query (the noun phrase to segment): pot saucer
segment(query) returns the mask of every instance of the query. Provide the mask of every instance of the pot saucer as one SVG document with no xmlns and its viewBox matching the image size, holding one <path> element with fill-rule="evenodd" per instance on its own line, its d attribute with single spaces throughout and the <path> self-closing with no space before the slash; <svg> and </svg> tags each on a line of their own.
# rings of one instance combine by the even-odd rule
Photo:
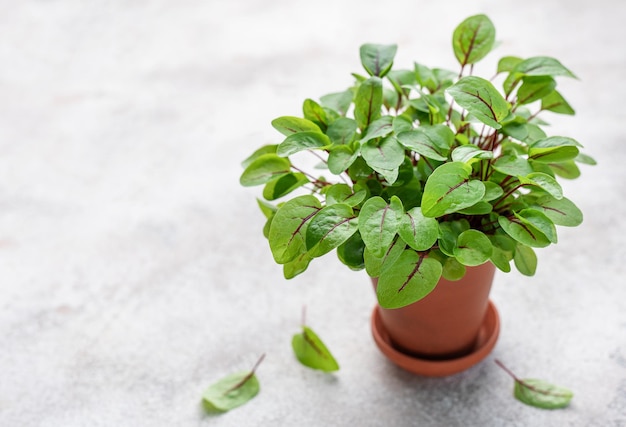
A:
<svg viewBox="0 0 626 427">
<path fill-rule="evenodd" d="M 420 375 L 434 377 L 440 377 L 452 375 L 463 371 L 482 361 L 491 351 L 495 345 L 499 334 L 500 326 L 499 315 L 493 303 L 489 301 L 486 315 L 480 329 L 475 347 L 469 354 L 456 358 L 440 360 L 423 359 L 415 356 L 403 353 L 393 347 L 389 336 L 383 325 L 378 308 L 374 308 L 371 321 L 372 334 L 377 345 L 384 355 L 398 366 L 410 372 Z"/>
</svg>

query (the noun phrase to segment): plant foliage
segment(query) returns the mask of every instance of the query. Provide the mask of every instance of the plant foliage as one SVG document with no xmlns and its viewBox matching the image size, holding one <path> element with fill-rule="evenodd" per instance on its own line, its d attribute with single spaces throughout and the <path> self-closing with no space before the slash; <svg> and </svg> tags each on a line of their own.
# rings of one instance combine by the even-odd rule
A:
<svg viewBox="0 0 626 427">
<path fill-rule="evenodd" d="M 373 277 L 379 277 L 379 304 L 387 308 L 405 306 L 427 296 L 441 276 L 459 279 L 464 273 L 464 267 L 491 262 L 504 272 L 511 271 L 511 261 L 523 275 L 535 274 L 537 259 L 534 250 L 557 242 L 556 226 L 578 226 L 582 221 L 582 212 L 564 195 L 558 180 L 579 177 L 578 163 L 594 164 L 594 160 L 580 152 L 582 145 L 570 136 L 548 136 L 538 115 L 545 111 L 569 115 L 575 112 L 556 87 L 558 78 L 575 78 L 574 74 L 554 58 L 539 56 L 524 59 L 512 56 L 501 58 L 493 81 L 473 75 L 474 64 L 486 56 L 494 47 L 495 27 L 486 15 L 475 15 L 465 20 L 454 30 L 452 48 L 461 68 L 459 73 L 415 63 L 413 69 L 393 69 L 396 45 L 363 44 L 359 56 L 368 77 L 355 74 L 356 80 L 351 88 L 304 101 L 302 117 L 282 116 L 271 123 L 285 138 L 258 150 L 245 160 L 241 183 L 245 186 L 264 185 L 263 198 L 278 204 L 260 203 L 268 221 L 264 229 L 276 262 L 284 266 L 285 277 L 290 278 L 304 271 L 312 260 L 336 249 L 341 261 L 354 270 L 364 269 Z M 324 175 L 319 177 L 296 166 L 296 155 L 305 150 L 323 159 Z"/>
</svg>

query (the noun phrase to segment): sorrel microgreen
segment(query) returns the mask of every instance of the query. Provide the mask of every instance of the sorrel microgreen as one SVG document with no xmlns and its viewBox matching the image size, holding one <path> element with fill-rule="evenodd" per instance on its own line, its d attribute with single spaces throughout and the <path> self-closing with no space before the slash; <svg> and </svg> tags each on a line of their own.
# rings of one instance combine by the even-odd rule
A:
<svg viewBox="0 0 626 427">
<path fill-rule="evenodd" d="M 496 29 L 486 15 L 476 15 L 465 20 L 453 31 L 453 50 L 461 71 L 450 71 L 415 63 L 413 69 L 392 69 L 397 45 L 364 44 L 360 49 L 360 60 L 368 76 L 353 74 L 356 83 L 347 90 L 304 101 L 302 117 L 282 116 L 271 123 L 285 138 L 278 144 L 263 146 L 245 160 L 240 183 L 245 186 L 264 185 L 261 209 L 268 219 L 264 231 L 276 262 L 284 266 L 284 276 L 289 279 L 305 271 L 312 260 L 336 249 L 339 259 L 353 270 L 365 269 L 370 276 L 379 278 L 377 293 L 380 305 L 387 308 L 403 307 L 424 297 L 434 288 L 441 277 L 455 281 L 464 275 L 466 267 L 490 262 L 505 273 L 511 271 L 511 261 L 522 274 L 534 275 L 538 261 L 533 248 L 541 248 L 557 242 L 556 226 L 578 226 L 583 215 L 573 202 L 564 197 L 558 178 L 574 179 L 580 175 L 578 163 L 595 164 L 592 158 L 580 152 L 581 144 L 571 137 L 548 136 L 538 115 L 544 111 L 572 115 L 574 110 L 556 89 L 558 77 L 576 77 L 555 58 L 539 56 L 525 59 L 507 55 L 498 62 L 496 76 L 490 80 L 473 75 L 474 65 L 493 49 Z M 299 152 L 310 152 L 321 159 L 325 174 L 319 177 L 295 164 Z M 497 89 L 492 81 L 502 79 L 502 90 Z"/>
</svg>

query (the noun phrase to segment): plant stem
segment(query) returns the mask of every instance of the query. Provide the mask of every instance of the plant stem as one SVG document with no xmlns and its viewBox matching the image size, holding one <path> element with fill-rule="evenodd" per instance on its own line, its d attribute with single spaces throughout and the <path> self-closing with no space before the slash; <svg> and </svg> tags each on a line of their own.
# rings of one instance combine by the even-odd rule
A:
<svg viewBox="0 0 626 427">
<path fill-rule="evenodd" d="M 248 380 L 252 378 L 255 373 L 256 370 L 265 358 L 265 353 L 263 353 L 254 365 L 250 372 L 238 383 L 223 393 L 225 395 L 243 386 Z"/>
</svg>

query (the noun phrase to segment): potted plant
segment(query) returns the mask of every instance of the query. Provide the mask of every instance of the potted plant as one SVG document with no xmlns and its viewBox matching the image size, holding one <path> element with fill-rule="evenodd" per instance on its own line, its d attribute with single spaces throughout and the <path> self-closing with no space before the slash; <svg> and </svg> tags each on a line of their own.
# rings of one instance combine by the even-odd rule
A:
<svg viewBox="0 0 626 427">
<path fill-rule="evenodd" d="M 275 144 L 263 146 L 246 159 L 240 181 L 243 186 L 264 185 L 260 207 L 268 221 L 263 229 L 275 261 L 282 266 L 287 280 L 303 272 L 312 260 L 335 250 L 340 260 L 352 270 L 365 270 L 373 280 L 379 304 L 372 318 L 373 333 L 380 348 L 403 368 L 429 375 L 446 375 L 467 368 L 489 354 L 498 334 L 498 315 L 488 297 L 495 268 L 508 273 L 512 264 L 524 275 L 534 275 L 537 259 L 534 250 L 557 242 L 556 226 L 579 226 L 583 213 L 564 195 L 558 179 L 576 179 L 580 173 L 577 163 L 595 164 L 592 158 L 580 152 L 581 144 L 571 137 L 547 135 L 539 113 L 575 114 L 573 109 L 556 89 L 558 77 L 576 77 L 555 58 L 541 56 L 526 58 L 503 56 L 491 81 L 474 75 L 474 65 L 492 50 L 495 40 L 495 27 L 486 15 L 468 17 L 454 30 L 452 45 L 461 70 L 451 71 L 415 63 L 413 69 L 393 69 L 396 45 L 364 44 L 360 49 L 360 58 L 367 75 L 353 74 L 356 83 L 347 90 L 304 101 L 302 116 L 281 116 L 271 123 L 284 137 Z M 324 168 L 322 173 L 304 169 L 307 154 Z"/>
</svg>

